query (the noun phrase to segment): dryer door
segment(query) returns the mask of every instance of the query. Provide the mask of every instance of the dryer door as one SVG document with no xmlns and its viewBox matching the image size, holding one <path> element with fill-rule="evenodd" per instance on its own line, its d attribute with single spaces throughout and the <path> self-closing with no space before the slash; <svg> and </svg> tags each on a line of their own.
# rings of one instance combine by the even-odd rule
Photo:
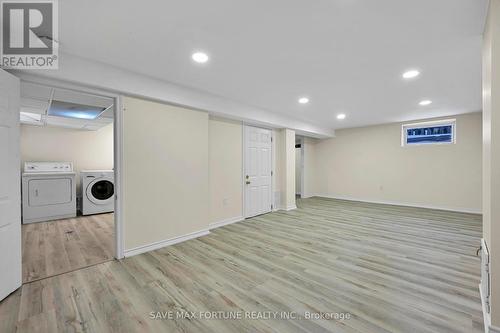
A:
<svg viewBox="0 0 500 333">
<path fill-rule="evenodd" d="M 105 205 L 113 202 L 114 196 L 114 185 L 112 179 L 104 178 L 96 178 L 87 186 L 86 193 L 88 199 L 93 203 L 99 205 Z"/>
<path fill-rule="evenodd" d="M 30 206 L 40 206 L 55 205 L 69 203 L 73 200 L 71 189 L 72 189 L 72 182 L 71 178 L 50 178 L 48 179 L 30 179 L 28 182 L 28 202 Z"/>
</svg>

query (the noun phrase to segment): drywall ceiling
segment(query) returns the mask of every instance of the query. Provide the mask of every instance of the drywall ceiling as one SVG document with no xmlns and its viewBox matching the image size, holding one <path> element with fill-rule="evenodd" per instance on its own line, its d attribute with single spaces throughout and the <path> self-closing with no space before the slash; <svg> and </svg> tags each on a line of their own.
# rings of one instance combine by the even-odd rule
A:
<svg viewBox="0 0 500 333">
<path fill-rule="evenodd" d="M 246 1 L 224 0 L 200 1 L 139 1 L 66 0 L 59 2 L 60 48 L 62 52 L 107 64 L 150 77 L 213 94 L 229 100 L 289 117 L 333 128 L 351 127 L 479 111 L 481 107 L 481 35 L 484 23 L 487 0 L 302 0 Z M 191 54 L 200 49 L 210 56 L 209 63 L 202 65 L 192 63 Z M 415 67 L 423 74 L 417 79 L 405 82 L 401 77 L 402 71 Z M 300 105 L 296 100 L 302 96 L 310 97 L 310 104 Z M 418 105 L 421 99 L 430 99 L 434 103 L 424 108 Z M 345 113 L 348 117 L 341 122 L 335 118 L 338 113 Z"/>
<path fill-rule="evenodd" d="M 113 99 L 72 90 L 62 89 L 26 82 L 21 82 L 21 105 L 20 109 L 21 123 L 29 125 L 42 126 L 52 126 L 86 130 L 97 130 L 113 122 Z M 82 112 L 73 110 L 73 107 L 87 106 L 105 110 L 96 118 L 90 119 L 83 117 Z M 70 116 L 61 116 L 51 115 L 49 111 L 51 105 L 61 102 L 67 104 L 68 109 L 66 110 L 74 114 Z"/>
</svg>

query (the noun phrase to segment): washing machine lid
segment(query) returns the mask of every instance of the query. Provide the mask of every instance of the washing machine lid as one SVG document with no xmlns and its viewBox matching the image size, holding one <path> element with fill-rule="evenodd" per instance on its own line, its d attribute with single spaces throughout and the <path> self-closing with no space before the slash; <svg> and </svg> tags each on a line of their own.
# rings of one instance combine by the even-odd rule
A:
<svg viewBox="0 0 500 333">
<path fill-rule="evenodd" d="M 97 205 L 106 205 L 112 203 L 114 199 L 114 183 L 112 178 L 108 177 L 98 177 L 91 181 L 87 186 L 86 191 L 86 195 L 89 200 L 93 203 Z"/>
</svg>

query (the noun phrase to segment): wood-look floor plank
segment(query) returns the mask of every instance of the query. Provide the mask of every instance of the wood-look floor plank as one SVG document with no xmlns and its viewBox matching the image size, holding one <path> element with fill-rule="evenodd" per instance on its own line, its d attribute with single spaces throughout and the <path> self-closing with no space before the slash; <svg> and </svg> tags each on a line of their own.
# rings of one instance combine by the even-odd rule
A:
<svg viewBox="0 0 500 333">
<path fill-rule="evenodd" d="M 313 332 L 461 332 L 474 333 L 483 331 L 481 308 L 478 287 L 480 261 L 475 255 L 481 236 L 481 216 L 435 210 L 392 206 L 319 198 L 298 200 L 298 210 L 267 214 L 214 230 L 210 235 L 119 261 L 112 261 L 26 284 L 0 304 L 0 332 L 154 332 Z M 69 265 L 99 258 L 102 253 L 109 254 L 113 247 L 102 243 L 113 235 L 107 225 L 112 222 L 111 214 L 89 218 L 90 224 L 78 224 L 76 219 L 55 225 L 34 227 L 30 230 L 23 230 L 23 240 L 27 249 L 22 260 L 33 259 L 26 266 L 26 276 L 32 277 L 58 268 L 45 253 L 58 250 L 76 258 Z M 253 311 L 296 313 L 300 319 L 289 320 L 244 318 L 240 320 L 202 319 L 198 318 L 150 319 L 150 313 L 159 311 L 230 312 L 249 313 Z M 350 320 L 304 319 L 305 313 L 349 313 Z M 47 246 L 39 230 L 46 236 L 56 234 L 56 244 Z M 91 244 L 91 248 L 77 255 L 81 244 Z M 74 233 L 64 233 L 69 227 Z"/>
<path fill-rule="evenodd" d="M 22 226 L 23 278 L 24 283 L 30 282 L 71 271 L 113 259 L 114 255 L 114 225 L 113 214 L 101 214 L 90 216 L 83 216 L 75 218 L 28 224 Z"/>
</svg>

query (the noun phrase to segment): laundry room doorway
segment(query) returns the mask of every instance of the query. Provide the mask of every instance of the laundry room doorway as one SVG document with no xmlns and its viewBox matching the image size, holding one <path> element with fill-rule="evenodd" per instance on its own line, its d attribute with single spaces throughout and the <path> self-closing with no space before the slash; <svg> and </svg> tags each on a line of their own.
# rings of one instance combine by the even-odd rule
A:
<svg viewBox="0 0 500 333">
<path fill-rule="evenodd" d="M 21 77 L 20 92 L 20 159 L 22 218 L 22 283 L 29 283 L 64 273 L 100 264 L 121 257 L 119 213 L 119 204 L 116 199 L 119 191 L 120 149 L 119 111 L 120 97 L 108 93 L 76 86 L 62 82 L 47 82 L 28 77 Z"/>
</svg>

